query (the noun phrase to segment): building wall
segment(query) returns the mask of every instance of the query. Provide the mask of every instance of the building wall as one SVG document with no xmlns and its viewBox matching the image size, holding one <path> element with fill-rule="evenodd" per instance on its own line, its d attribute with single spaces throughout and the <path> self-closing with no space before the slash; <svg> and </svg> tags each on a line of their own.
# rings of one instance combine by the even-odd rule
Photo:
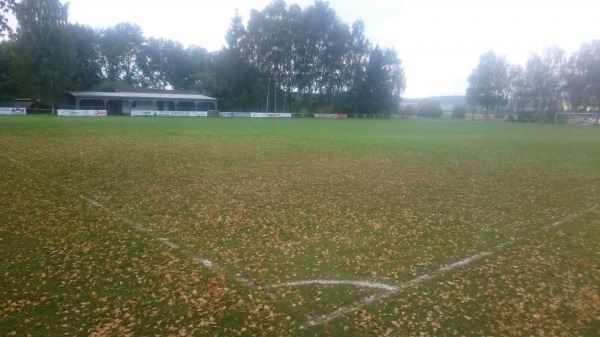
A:
<svg viewBox="0 0 600 337">
<path fill-rule="evenodd" d="M 123 115 L 131 115 L 131 110 L 130 103 L 127 101 L 121 101 L 121 111 Z"/>
<path fill-rule="evenodd" d="M 129 101 L 121 101 L 122 106 L 121 110 L 123 115 L 131 115 L 131 111 L 134 110 L 144 110 L 153 111 L 156 109 L 153 102 L 149 101 L 134 101 L 131 105 Z"/>
<path fill-rule="evenodd" d="M 149 101 L 136 101 L 135 104 L 135 109 L 138 110 L 154 110 L 156 109 L 153 102 Z"/>
</svg>

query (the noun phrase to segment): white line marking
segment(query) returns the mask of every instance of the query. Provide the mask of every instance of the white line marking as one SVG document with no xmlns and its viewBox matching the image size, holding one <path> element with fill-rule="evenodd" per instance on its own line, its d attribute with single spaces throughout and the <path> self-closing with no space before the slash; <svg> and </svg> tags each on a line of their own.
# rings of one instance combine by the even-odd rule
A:
<svg viewBox="0 0 600 337">
<path fill-rule="evenodd" d="M 201 263 L 204 267 L 218 271 L 227 274 L 227 271 L 223 268 L 218 267 L 210 260 L 196 256 L 167 238 L 153 236 L 154 231 L 136 222 L 128 217 L 117 211 L 88 196 L 82 195 L 85 201 L 92 206 L 101 208 L 106 212 L 115 217 L 136 230 L 147 233 L 153 239 L 189 257 L 189 255 Z M 41 175 L 39 172 L 24 163 L 14 159 L 5 154 L 3 156 L 11 162 L 18 166 L 36 174 Z M 74 191 L 71 187 L 53 180 L 44 177 L 59 188 L 68 192 L 72 192 Z M 233 279 L 242 284 L 247 286 L 252 287 L 253 283 L 247 279 L 235 276 Z"/>
<path fill-rule="evenodd" d="M 323 324 L 336 318 L 341 317 L 354 312 L 364 307 L 369 305 L 377 300 L 384 298 L 392 294 L 388 292 L 384 294 L 373 295 L 363 298 L 359 304 L 354 306 L 347 306 L 338 308 L 337 310 L 329 314 L 314 318 L 309 319 L 305 325 L 312 326 L 318 326 Z"/>
<path fill-rule="evenodd" d="M 269 289 L 285 287 L 294 287 L 316 285 L 351 285 L 359 287 L 385 290 L 385 293 L 372 295 L 365 297 L 358 304 L 339 308 L 335 311 L 315 318 L 310 318 L 305 325 L 312 326 L 318 326 L 334 319 L 357 311 L 383 298 L 401 293 L 410 287 L 417 285 L 435 278 L 447 272 L 455 270 L 468 265 L 484 257 L 493 255 L 493 252 L 484 251 L 464 259 L 439 268 L 431 273 L 425 274 L 395 286 L 375 282 L 340 280 L 317 280 L 297 281 L 268 286 L 263 286 L 263 289 Z M 215 266 L 212 261 L 196 256 L 165 238 L 153 238 L 156 240 L 186 255 L 191 256 L 206 268 L 226 273 L 225 269 Z M 137 230 L 149 233 L 153 232 L 120 213 L 109 208 L 89 197 L 85 197 L 86 201 L 93 206 L 100 207 Z M 533 232 L 529 235 L 536 235 L 546 230 L 560 226 L 566 222 L 577 218 L 597 208 L 597 205 L 586 210 L 569 215 L 562 219 Z M 505 242 L 494 247 L 493 250 L 500 250 L 525 239 L 517 238 Z M 255 284 L 249 280 L 236 275 L 233 279 L 242 284 L 252 288 Z M 4 155 L 10 161 L 32 172 L 38 173 L 28 166 L 8 156 Z M 54 182 L 52 182 L 67 191 L 73 190 L 68 186 Z"/>
<path fill-rule="evenodd" d="M 181 250 L 183 251 L 180 246 L 170 241 L 169 239 L 165 238 L 157 238 L 156 240 L 162 243 L 175 250 Z"/>
<path fill-rule="evenodd" d="M 488 256 L 492 254 L 491 252 L 485 252 L 485 251 L 474 255 L 468 258 L 464 259 L 443 267 L 442 267 L 436 271 L 440 273 L 441 273 L 453 270 L 469 264 L 473 262 L 486 256 Z"/>
<path fill-rule="evenodd" d="M 402 283 L 397 286 L 388 286 L 395 289 L 383 294 L 373 295 L 364 298 L 357 304 L 340 308 L 328 314 L 317 317 L 309 318 L 305 325 L 310 326 L 318 326 L 337 318 L 357 311 L 377 300 L 390 296 L 400 294 L 410 287 L 420 284 L 435 278 L 447 272 L 453 271 L 470 264 L 480 259 L 495 254 L 491 251 L 483 251 L 472 256 L 442 267 L 430 273 L 422 275 L 411 280 Z M 598 206 L 593 207 L 577 213 L 566 216 L 564 219 L 545 226 L 538 230 L 532 231 L 530 235 L 536 236 L 546 230 L 557 227 L 569 221 L 580 217 L 589 212 L 595 210 Z M 503 249 L 525 239 L 525 237 L 513 239 L 498 245 L 493 248 L 495 251 Z M 321 284 L 313 281 L 298 281 L 296 282 L 289 282 L 290 285 L 299 285 Z M 287 284 L 277 285 L 284 286 Z"/>
<path fill-rule="evenodd" d="M 12 158 L 7 155 L 5 155 L 3 156 L 9 160 L 9 161 L 30 171 L 34 171 L 32 169 L 20 162 Z"/>
<path fill-rule="evenodd" d="M 432 272 L 417 277 L 408 281 L 402 283 L 397 286 L 392 286 L 386 285 L 387 292 L 382 294 L 371 295 L 362 299 L 360 303 L 357 304 L 339 308 L 335 311 L 318 317 L 309 318 L 306 325 L 311 326 L 316 326 L 321 325 L 336 318 L 355 312 L 369 305 L 377 300 L 393 295 L 401 293 L 410 287 L 414 286 L 435 278 L 443 273 L 454 270 L 467 265 L 479 259 L 492 254 L 491 252 L 481 252 L 472 256 L 442 267 Z M 321 284 L 319 283 L 313 283 L 310 281 L 302 281 L 289 283 L 297 283 L 298 285 L 311 284 Z M 284 284 L 280 286 L 286 286 Z"/>
<path fill-rule="evenodd" d="M 235 275 L 231 275 L 225 268 L 218 266 L 210 260 L 196 255 L 176 244 L 167 238 L 157 237 L 153 230 L 148 228 L 141 224 L 136 222 L 128 217 L 117 211 L 88 196 L 83 195 L 83 197 L 87 203 L 95 207 L 101 208 L 106 212 L 114 216 L 136 230 L 145 233 L 154 240 L 160 242 L 170 248 L 186 256 L 194 259 L 207 269 L 222 273 L 237 282 L 249 288 L 256 288 L 255 283 L 248 279 Z M 41 174 L 27 165 L 12 158 L 7 155 L 3 156 L 15 164 L 29 171 L 39 175 Z M 74 192 L 74 190 L 68 186 L 49 179 L 43 176 L 53 184 L 66 191 L 70 192 Z"/>
<path fill-rule="evenodd" d="M 390 292 L 396 291 L 397 287 L 381 283 L 370 282 L 364 281 L 340 280 L 324 279 L 318 279 L 316 280 L 311 280 L 290 282 L 269 286 L 262 287 L 266 289 L 286 287 L 295 287 L 311 285 L 350 285 L 362 288 L 371 288 L 384 290 Z"/>
<path fill-rule="evenodd" d="M 103 205 L 99 202 L 95 200 L 88 197 L 85 197 L 85 200 L 91 205 L 97 207 L 103 207 Z"/>
<path fill-rule="evenodd" d="M 202 258 L 198 257 L 195 259 L 201 264 L 208 268 L 213 268 L 214 266 L 213 262 L 207 259 Z"/>
</svg>

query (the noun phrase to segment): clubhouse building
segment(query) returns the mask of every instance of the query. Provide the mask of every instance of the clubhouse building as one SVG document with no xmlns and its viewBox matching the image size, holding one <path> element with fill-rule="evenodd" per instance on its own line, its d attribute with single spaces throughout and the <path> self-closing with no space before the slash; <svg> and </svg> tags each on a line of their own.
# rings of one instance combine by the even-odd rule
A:
<svg viewBox="0 0 600 337">
<path fill-rule="evenodd" d="M 105 110 L 108 115 L 133 115 L 137 112 L 144 111 L 167 112 L 187 112 L 214 111 L 218 110 L 217 103 L 217 99 L 205 96 L 196 91 L 182 91 L 160 90 L 138 89 L 118 89 L 113 92 L 71 91 L 67 93 L 67 101 L 71 109 L 80 110 Z"/>
</svg>

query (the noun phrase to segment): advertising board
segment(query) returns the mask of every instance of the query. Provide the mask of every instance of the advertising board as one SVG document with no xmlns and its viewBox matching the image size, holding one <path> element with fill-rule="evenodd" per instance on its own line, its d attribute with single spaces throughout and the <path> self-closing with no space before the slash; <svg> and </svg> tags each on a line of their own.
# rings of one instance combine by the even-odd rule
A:
<svg viewBox="0 0 600 337">
<path fill-rule="evenodd" d="M 148 116 L 152 116 L 173 117 L 208 117 L 208 111 L 163 111 L 141 110 L 131 110 L 131 117 Z"/>
<path fill-rule="evenodd" d="M 220 115 L 221 117 L 236 118 L 249 118 L 247 117 L 254 118 L 290 118 L 292 117 L 292 113 L 272 113 L 250 112 L 221 112 Z"/>
<path fill-rule="evenodd" d="M 26 113 L 26 108 L 0 108 L 0 115 L 25 115 Z"/>
<path fill-rule="evenodd" d="M 61 110 L 58 110 L 58 115 L 61 116 L 87 116 L 100 117 L 107 116 L 107 111 L 105 110 L 70 110 L 65 109 Z"/>
<path fill-rule="evenodd" d="M 319 118 L 336 119 L 345 119 L 347 118 L 347 114 L 314 114 L 314 118 Z"/>
</svg>

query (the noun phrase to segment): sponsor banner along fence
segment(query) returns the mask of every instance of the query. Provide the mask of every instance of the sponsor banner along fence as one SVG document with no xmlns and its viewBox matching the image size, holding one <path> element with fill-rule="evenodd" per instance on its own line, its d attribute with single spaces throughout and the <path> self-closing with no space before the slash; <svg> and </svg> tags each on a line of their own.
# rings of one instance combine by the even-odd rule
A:
<svg viewBox="0 0 600 337">
<path fill-rule="evenodd" d="M 292 113 L 269 113 L 249 112 L 220 112 L 220 117 L 233 118 L 292 118 Z"/>
<path fill-rule="evenodd" d="M 134 117 L 139 116 L 151 116 L 172 117 L 205 117 L 209 116 L 209 111 L 162 111 L 140 110 L 132 110 L 130 115 Z"/>
<path fill-rule="evenodd" d="M 26 108 L 0 108 L 0 115 L 25 115 L 26 113 Z"/>
<path fill-rule="evenodd" d="M 107 116 L 107 111 L 105 110 L 58 110 L 58 115 L 61 116 L 91 116 L 100 117 Z"/>
<path fill-rule="evenodd" d="M 339 119 L 347 119 L 347 114 L 314 114 L 314 118 L 322 118 Z"/>
<path fill-rule="evenodd" d="M 292 114 L 290 113 L 266 113 L 266 117 L 269 118 L 291 118 L 292 116 Z"/>
</svg>

